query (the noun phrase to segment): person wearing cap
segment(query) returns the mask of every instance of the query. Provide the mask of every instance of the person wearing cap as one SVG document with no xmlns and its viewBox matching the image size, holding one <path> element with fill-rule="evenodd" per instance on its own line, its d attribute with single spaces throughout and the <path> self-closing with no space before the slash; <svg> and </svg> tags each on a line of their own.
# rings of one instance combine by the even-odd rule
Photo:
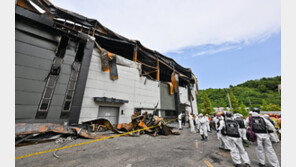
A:
<svg viewBox="0 0 296 167">
<path fill-rule="evenodd" d="M 257 142 L 256 153 L 259 160 L 259 166 L 265 166 L 265 154 L 270 164 L 274 167 L 280 167 L 279 162 L 276 154 L 272 146 L 270 139 L 270 135 L 268 134 L 268 130 L 276 131 L 275 130 L 275 129 L 271 122 L 266 119 L 262 116 L 260 114 L 260 110 L 257 108 L 253 108 L 253 111 L 252 116 L 248 117 L 246 121 L 246 125 L 250 126 L 255 133 L 257 137 Z"/>
<path fill-rule="evenodd" d="M 207 140 L 208 135 L 207 132 L 207 125 L 208 121 L 206 119 L 203 115 L 204 114 L 199 114 L 199 118 L 200 116 L 199 121 L 200 124 L 199 129 L 202 139 L 203 140 Z"/>
</svg>

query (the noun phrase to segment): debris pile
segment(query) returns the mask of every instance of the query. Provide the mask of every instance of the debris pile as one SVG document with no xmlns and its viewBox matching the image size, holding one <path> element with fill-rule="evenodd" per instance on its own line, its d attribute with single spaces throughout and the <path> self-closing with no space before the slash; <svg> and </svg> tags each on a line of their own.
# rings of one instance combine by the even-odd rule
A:
<svg viewBox="0 0 296 167">
<path fill-rule="evenodd" d="M 15 129 L 15 145 L 18 146 L 29 144 L 55 140 L 59 141 L 71 136 L 80 137 L 90 139 L 97 139 L 102 138 L 116 134 L 122 134 L 128 132 L 132 132 L 125 135 L 126 136 L 138 136 L 141 134 L 148 134 L 152 136 L 163 135 L 171 135 L 169 134 L 180 135 L 179 131 L 171 127 L 167 126 L 163 119 L 164 118 L 159 117 L 154 114 L 148 114 L 146 111 L 144 114 L 140 114 L 140 111 L 136 111 L 131 117 L 132 121 L 129 123 L 124 123 L 113 125 L 107 120 L 101 118 L 93 120 L 70 126 L 50 123 L 20 123 L 16 124 Z M 140 129 L 146 129 L 141 131 Z"/>
</svg>

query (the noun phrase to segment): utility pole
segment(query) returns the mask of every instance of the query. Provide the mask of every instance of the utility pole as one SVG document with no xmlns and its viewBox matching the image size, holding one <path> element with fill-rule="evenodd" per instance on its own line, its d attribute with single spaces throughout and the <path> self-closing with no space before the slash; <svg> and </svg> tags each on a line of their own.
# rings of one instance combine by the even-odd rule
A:
<svg viewBox="0 0 296 167">
<path fill-rule="evenodd" d="M 226 88 L 224 90 L 226 91 L 229 103 L 231 113 L 232 111 L 233 113 L 232 108 L 231 102 L 230 98 L 229 93 Z"/>
</svg>

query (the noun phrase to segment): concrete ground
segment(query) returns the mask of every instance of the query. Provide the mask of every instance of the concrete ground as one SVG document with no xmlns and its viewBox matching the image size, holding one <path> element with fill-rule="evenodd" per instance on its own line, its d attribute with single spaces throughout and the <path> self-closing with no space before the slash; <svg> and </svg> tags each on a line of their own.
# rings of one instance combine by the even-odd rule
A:
<svg viewBox="0 0 296 167">
<path fill-rule="evenodd" d="M 229 152 L 220 150 L 218 149 L 219 143 L 216 136 L 216 132 L 209 133 L 208 141 L 201 141 L 201 136 L 197 133 L 191 133 L 189 128 L 186 127 L 181 131 L 181 135 L 160 136 L 154 137 L 147 135 L 142 135 L 139 137 L 118 137 L 111 139 L 104 140 L 80 146 L 60 150 L 56 153 L 60 158 L 54 157 L 52 152 L 32 156 L 25 158 L 15 160 L 16 166 L 45 167 L 56 167 L 60 166 L 65 167 L 81 166 L 86 167 L 107 167 L 111 166 L 126 167 L 161 167 L 165 166 L 174 167 L 194 167 L 220 167 L 233 166 L 233 164 Z M 28 154 L 57 148 L 63 145 L 52 142 L 39 144 L 19 147 L 15 148 L 15 155 L 16 157 Z M 254 143 L 246 148 L 251 161 L 251 166 L 258 166 L 258 162 L 255 151 L 256 144 Z M 280 162 L 281 152 L 281 143 L 273 144 L 273 145 Z M 89 141 L 89 139 L 78 139 L 66 145 L 69 145 Z M 266 166 L 269 166 L 268 161 Z"/>
</svg>

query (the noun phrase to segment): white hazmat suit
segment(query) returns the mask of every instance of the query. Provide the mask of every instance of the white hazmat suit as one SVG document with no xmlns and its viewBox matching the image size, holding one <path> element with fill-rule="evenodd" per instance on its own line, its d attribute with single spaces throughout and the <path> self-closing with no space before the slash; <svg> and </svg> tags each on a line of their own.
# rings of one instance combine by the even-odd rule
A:
<svg viewBox="0 0 296 167">
<path fill-rule="evenodd" d="M 273 142 L 277 142 L 275 143 L 279 142 L 279 139 L 277 135 L 276 130 L 275 130 L 271 133 L 269 133 L 270 137 L 270 140 Z M 268 115 L 264 115 L 264 119 L 265 117 L 268 121 L 272 121 L 273 123 L 273 127 L 276 123 L 272 120 L 271 120 L 269 116 Z"/>
<path fill-rule="evenodd" d="M 249 157 L 242 144 L 241 138 L 239 137 L 235 137 L 227 136 L 226 134 L 227 142 L 228 140 L 228 144 L 230 151 L 231 157 L 234 163 L 237 164 L 241 164 L 241 158 L 245 164 L 250 164 L 250 160 Z M 230 119 L 233 120 L 233 118 L 226 118 L 226 120 Z M 225 127 L 225 124 L 224 125 Z"/>
<path fill-rule="evenodd" d="M 178 116 L 179 129 L 182 129 L 182 114 L 181 112 Z"/>
<path fill-rule="evenodd" d="M 208 116 L 204 116 L 204 117 L 207 121 L 207 131 L 210 131 L 210 126 L 209 117 Z"/>
<path fill-rule="evenodd" d="M 239 131 L 240 135 L 243 140 L 247 141 L 246 132 L 246 128 L 240 128 L 239 126 Z M 245 125 L 245 120 L 243 119 L 241 114 L 236 114 L 235 113 L 234 118 L 240 118 L 244 123 Z"/>
<path fill-rule="evenodd" d="M 213 119 L 213 120 L 215 124 L 215 128 L 217 129 L 218 128 L 218 124 L 219 120 L 216 115 Z"/>
<path fill-rule="evenodd" d="M 196 123 L 196 128 L 198 133 L 199 133 L 200 125 L 200 116 L 198 114 L 195 119 Z"/>
<path fill-rule="evenodd" d="M 203 138 L 204 136 L 206 140 L 208 135 L 207 130 L 207 122 L 208 122 L 205 117 L 204 118 L 202 114 L 199 121 L 200 123 L 200 134 L 201 134 Z"/>
<path fill-rule="evenodd" d="M 191 132 L 195 133 L 195 128 L 193 120 L 193 117 L 190 113 L 189 116 L 189 120 L 191 131 Z"/>
<path fill-rule="evenodd" d="M 263 165 L 265 165 L 265 153 L 268 160 L 273 167 L 280 167 L 279 162 L 275 152 L 272 146 L 270 139 L 270 135 L 267 133 L 256 133 L 257 137 L 257 142 L 256 153 L 260 163 Z M 275 129 L 271 122 L 270 122 L 262 116 L 257 113 L 258 112 L 253 112 L 252 115 L 252 117 L 260 117 L 264 119 L 266 125 L 266 129 L 275 131 Z M 249 127 L 250 121 L 248 117 L 246 120 L 246 125 L 248 125 Z"/>
<path fill-rule="evenodd" d="M 219 122 L 217 126 L 217 130 L 219 130 L 217 134 L 217 136 L 220 142 L 220 148 L 227 150 L 230 150 L 227 137 L 226 136 L 221 134 L 222 128 L 225 127 L 224 117 L 222 116 L 220 116 L 219 118 L 218 116 Z"/>
</svg>

